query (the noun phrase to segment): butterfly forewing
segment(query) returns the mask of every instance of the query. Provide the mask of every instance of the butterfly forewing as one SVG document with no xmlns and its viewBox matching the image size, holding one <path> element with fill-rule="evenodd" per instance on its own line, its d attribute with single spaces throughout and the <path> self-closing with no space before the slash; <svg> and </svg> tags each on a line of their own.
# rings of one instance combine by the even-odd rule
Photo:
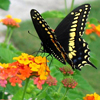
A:
<svg viewBox="0 0 100 100">
<path fill-rule="evenodd" d="M 65 51 L 68 55 L 69 59 L 73 62 L 74 66 L 72 66 L 72 68 L 76 68 L 79 69 L 86 64 L 89 64 L 93 66 L 94 67 L 95 67 L 89 60 L 89 51 L 90 51 L 88 47 L 88 45 L 81 37 L 83 34 L 87 18 L 90 11 L 91 6 L 89 4 L 85 4 L 83 5 L 82 5 L 78 7 L 69 13 L 61 22 L 57 27 L 55 30 L 55 33 L 57 37 L 57 40 L 61 45 L 64 49 Z"/>
<path fill-rule="evenodd" d="M 40 14 L 39 13 L 39 12 L 34 9 L 32 9 L 31 12 L 31 16 L 33 24 L 36 30 L 38 35 L 41 40 L 42 44 L 44 48 L 44 51 L 49 53 L 51 56 L 51 54 L 55 56 L 54 57 L 64 64 L 65 64 L 65 62 L 64 55 L 65 57 L 64 52 L 65 52 L 62 47 L 56 39 L 56 38 L 53 31 L 52 30 L 44 20 Z"/>
</svg>

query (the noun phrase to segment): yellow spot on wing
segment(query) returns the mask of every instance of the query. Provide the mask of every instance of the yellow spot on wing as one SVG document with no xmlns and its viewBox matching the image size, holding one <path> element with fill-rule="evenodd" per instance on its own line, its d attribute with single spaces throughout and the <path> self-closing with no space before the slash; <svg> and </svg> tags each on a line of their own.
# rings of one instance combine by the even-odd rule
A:
<svg viewBox="0 0 100 100">
<path fill-rule="evenodd" d="M 78 17 L 75 17 L 74 20 L 78 19 Z"/>
<path fill-rule="evenodd" d="M 74 24 L 78 22 L 77 20 L 76 20 L 71 23 Z"/>
<path fill-rule="evenodd" d="M 84 58 L 85 59 L 89 56 L 87 55 L 85 55 Z"/>
<path fill-rule="evenodd" d="M 69 47 L 69 51 L 73 51 L 72 47 Z"/>
<path fill-rule="evenodd" d="M 76 56 L 75 52 L 72 52 L 70 53 L 74 56 Z"/>
<path fill-rule="evenodd" d="M 49 29 L 45 28 L 46 31 Z"/>
<path fill-rule="evenodd" d="M 43 25 L 42 23 L 42 27 L 45 27 L 44 23 Z"/>
<path fill-rule="evenodd" d="M 40 25 L 42 22 L 43 21 L 39 21 Z"/>
<path fill-rule="evenodd" d="M 86 61 L 82 61 L 82 64 L 86 64 L 87 62 Z"/>
<path fill-rule="evenodd" d="M 39 20 L 39 18 L 36 19 Z"/>
<path fill-rule="evenodd" d="M 76 33 L 75 32 L 71 32 L 70 35 L 70 37 L 75 37 L 76 35 Z"/>
<path fill-rule="evenodd" d="M 81 13 L 77 13 L 76 15 L 75 13 L 75 16 L 79 16 L 80 14 Z"/>
<path fill-rule="evenodd" d="M 85 7 L 88 7 L 88 5 L 85 5 Z"/>
<path fill-rule="evenodd" d="M 83 43 L 83 47 L 87 46 L 85 45 L 87 44 Z"/>
<path fill-rule="evenodd" d="M 77 24 L 75 24 L 70 27 L 77 27 Z"/>
<path fill-rule="evenodd" d="M 73 57 L 71 53 L 68 54 L 68 55 L 71 60 Z"/>
<path fill-rule="evenodd" d="M 49 31 L 46 33 L 51 34 Z"/>
<path fill-rule="evenodd" d="M 71 15 L 74 15 L 74 12 L 71 12 Z"/>
<path fill-rule="evenodd" d="M 73 42 L 69 42 L 69 45 L 73 47 L 75 43 L 72 41 Z"/>
<path fill-rule="evenodd" d="M 78 11 L 82 12 L 82 9 L 81 9 Z"/>
<path fill-rule="evenodd" d="M 85 10 L 84 14 L 88 13 L 86 12 Z"/>
<path fill-rule="evenodd" d="M 76 28 L 72 28 L 72 29 L 69 30 L 71 31 L 76 31 Z"/>
</svg>

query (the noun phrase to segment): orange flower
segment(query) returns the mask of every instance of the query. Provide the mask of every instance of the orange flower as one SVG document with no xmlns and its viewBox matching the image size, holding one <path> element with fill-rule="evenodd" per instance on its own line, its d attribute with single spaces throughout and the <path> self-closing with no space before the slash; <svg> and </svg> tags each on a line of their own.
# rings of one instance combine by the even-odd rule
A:
<svg viewBox="0 0 100 100">
<path fill-rule="evenodd" d="M 22 53 L 22 55 L 18 57 L 15 57 L 12 59 L 16 60 L 18 60 L 12 63 L 6 64 L 1 64 L 0 62 L 0 84 L 1 86 L 5 86 L 7 84 L 6 81 L 9 81 L 13 87 L 14 86 L 15 86 L 17 82 L 19 86 L 23 86 L 21 84 L 23 83 L 21 82 L 27 78 L 33 77 L 34 76 L 38 78 L 42 81 L 43 79 L 43 81 L 46 80 L 48 75 L 49 75 L 50 71 L 49 67 L 47 66 L 47 62 L 45 61 L 47 61 L 45 57 L 39 57 L 41 56 L 35 57 L 31 55 L 25 54 L 27 53 Z"/>
<path fill-rule="evenodd" d="M 100 25 L 96 26 L 94 24 L 90 24 L 88 21 L 87 25 L 88 23 L 88 29 L 86 29 L 85 33 L 88 35 L 92 33 L 96 33 L 100 38 Z"/>
<path fill-rule="evenodd" d="M 5 25 L 13 28 L 15 27 L 17 27 L 15 28 L 20 27 L 18 23 L 22 22 L 21 21 L 20 19 L 16 18 L 12 18 L 12 16 L 11 15 L 7 15 L 6 18 L 0 20 L 0 22 L 1 22 Z"/>
<path fill-rule="evenodd" d="M 100 100 L 100 96 L 98 94 L 94 93 L 95 94 L 87 94 L 86 97 L 83 97 L 83 100 Z"/>
</svg>

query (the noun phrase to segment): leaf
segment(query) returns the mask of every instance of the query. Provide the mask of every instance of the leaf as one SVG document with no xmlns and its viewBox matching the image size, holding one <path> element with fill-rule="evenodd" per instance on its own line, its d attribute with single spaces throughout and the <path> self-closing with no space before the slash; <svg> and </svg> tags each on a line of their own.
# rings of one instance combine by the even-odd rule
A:
<svg viewBox="0 0 100 100">
<path fill-rule="evenodd" d="M 91 25 L 92 24 L 98 25 L 98 20 L 95 18 L 91 18 L 90 21 Z"/>
<path fill-rule="evenodd" d="M 0 48 L 0 57 L 5 61 L 8 63 L 10 63 L 14 61 L 13 58 L 14 57 L 16 57 L 18 55 L 8 49 L 4 48 Z"/>
<path fill-rule="evenodd" d="M 0 0 L 0 8 L 4 10 L 8 10 L 10 5 L 10 1 L 8 0 Z"/>
<path fill-rule="evenodd" d="M 83 96 L 83 95 L 79 90 L 78 92 L 77 88 L 73 89 L 70 89 L 68 92 L 68 98 L 71 98 L 68 100 L 82 100 Z"/>
<path fill-rule="evenodd" d="M 94 90 L 88 82 L 80 75 L 77 74 L 73 76 L 74 78 L 74 80 L 75 78 L 78 83 L 78 86 L 76 87 L 78 87 L 85 90 L 92 92 L 94 92 Z"/>
<path fill-rule="evenodd" d="M 47 11 L 41 14 L 45 20 L 45 18 L 64 18 L 65 17 L 64 13 L 63 13 L 60 11 Z"/>
<path fill-rule="evenodd" d="M 19 86 L 18 88 L 18 84 L 16 87 L 15 85 L 14 87 L 9 84 L 7 84 L 6 91 L 9 93 L 14 95 L 20 88 Z"/>
<path fill-rule="evenodd" d="M 90 57 L 91 63 L 92 61 L 94 65 L 95 63 L 95 66 L 98 66 L 99 62 L 96 58 L 97 58 L 95 54 L 91 52 L 90 53 L 91 59 Z"/>
</svg>

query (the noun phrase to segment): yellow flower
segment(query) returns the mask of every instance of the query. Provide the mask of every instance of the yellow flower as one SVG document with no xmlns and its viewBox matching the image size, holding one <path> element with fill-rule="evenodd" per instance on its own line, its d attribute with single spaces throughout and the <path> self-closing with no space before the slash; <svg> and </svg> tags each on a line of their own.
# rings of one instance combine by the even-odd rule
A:
<svg viewBox="0 0 100 100">
<path fill-rule="evenodd" d="M 8 68 L 9 66 L 9 64 L 2 63 L 4 64 L 0 63 L 0 68 Z"/>
<path fill-rule="evenodd" d="M 28 59 L 28 54 L 24 53 L 22 53 L 22 55 L 18 57 L 14 57 L 13 60 L 16 60 L 20 63 L 26 65 L 30 63 L 31 61 L 32 63 L 32 61 Z"/>
<path fill-rule="evenodd" d="M 31 63 L 30 65 L 29 63 L 29 67 L 30 67 L 32 71 L 38 72 L 38 71 L 40 67 L 41 66 L 35 63 Z"/>
<path fill-rule="evenodd" d="M 100 25 L 98 25 L 97 27 L 96 25 L 96 30 L 100 32 Z"/>
<path fill-rule="evenodd" d="M 98 94 L 94 93 L 95 94 L 87 94 L 86 97 L 83 97 L 83 100 L 100 100 L 100 96 Z"/>
<path fill-rule="evenodd" d="M 10 15 L 6 15 L 7 18 L 12 18 L 12 16 Z"/>
<path fill-rule="evenodd" d="M 21 19 L 15 18 L 13 18 L 15 22 L 20 23 L 21 21 Z"/>
</svg>

